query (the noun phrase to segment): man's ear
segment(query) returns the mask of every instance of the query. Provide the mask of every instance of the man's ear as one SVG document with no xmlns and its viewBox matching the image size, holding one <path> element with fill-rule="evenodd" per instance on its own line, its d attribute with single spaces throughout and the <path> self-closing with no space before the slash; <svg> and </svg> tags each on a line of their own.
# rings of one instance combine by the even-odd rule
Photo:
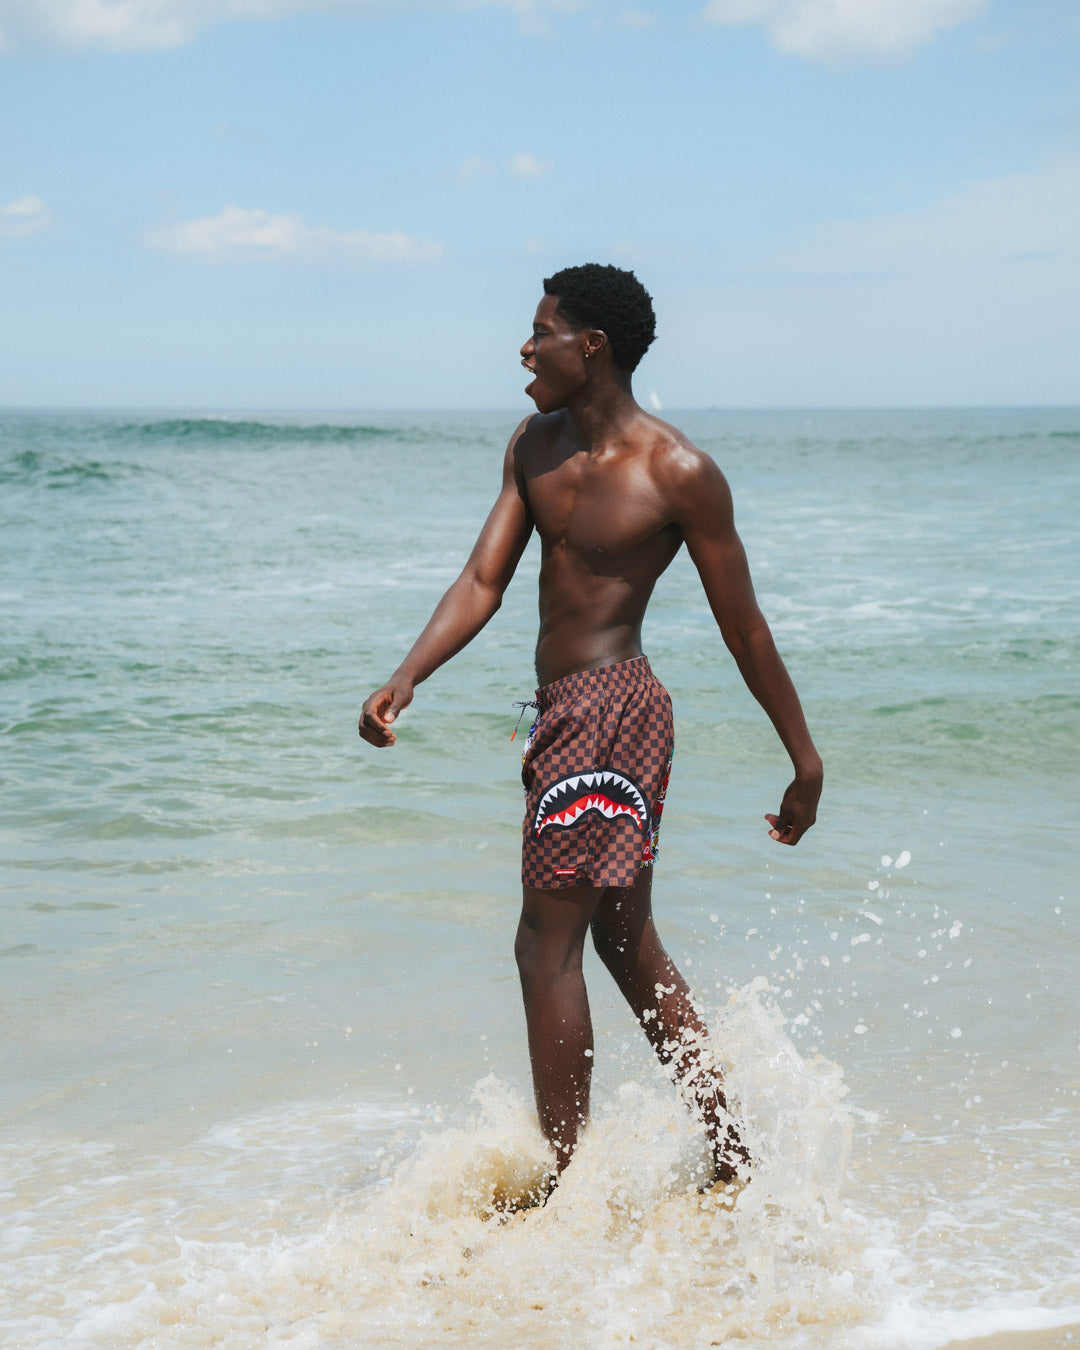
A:
<svg viewBox="0 0 1080 1350">
<path fill-rule="evenodd" d="M 586 359 L 595 356 L 608 345 L 607 335 L 603 330 L 597 329 L 587 330 L 584 354 Z"/>
</svg>

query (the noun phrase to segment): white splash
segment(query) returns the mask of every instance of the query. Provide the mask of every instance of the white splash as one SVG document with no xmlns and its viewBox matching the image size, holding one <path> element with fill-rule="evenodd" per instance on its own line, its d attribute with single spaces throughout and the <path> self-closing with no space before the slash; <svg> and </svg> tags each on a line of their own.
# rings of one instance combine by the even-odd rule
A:
<svg viewBox="0 0 1080 1350">
<path fill-rule="evenodd" d="M 876 1319 L 893 1260 L 881 1229 L 858 1216 L 840 1197 L 852 1131 L 840 1067 L 825 1059 L 800 1057 L 759 980 L 711 1017 L 713 1050 L 728 1065 L 727 1090 L 754 1160 L 753 1178 L 731 1211 L 697 1189 L 707 1163 L 702 1131 L 667 1083 L 625 1082 L 596 1105 L 593 1121 L 560 1185 L 543 1208 L 515 1209 L 542 1185 L 550 1161 L 530 1103 L 491 1075 L 475 1088 L 473 1119 L 450 1127 L 385 1120 L 380 1137 L 410 1129 L 413 1135 L 376 1149 L 356 1113 L 327 1122 L 310 1112 L 286 1126 L 283 1117 L 238 1124 L 142 1176 L 126 1174 L 105 1156 L 88 1179 L 73 1161 L 61 1196 L 65 1213 L 42 1210 L 68 1243 L 76 1232 L 84 1255 L 54 1245 L 33 1278 L 28 1265 L 17 1289 L 27 1347 L 65 1334 L 81 1345 L 161 1345 L 181 1326 L 185 1345 L 282 1344 L 314 1350 L 359 1344 L 551 1347 L 554 1327 L 574 1327 L 574 1344 L 677 1346 L 727 1342 L 831 1347 L 839 1332 Z"/>
</svg>

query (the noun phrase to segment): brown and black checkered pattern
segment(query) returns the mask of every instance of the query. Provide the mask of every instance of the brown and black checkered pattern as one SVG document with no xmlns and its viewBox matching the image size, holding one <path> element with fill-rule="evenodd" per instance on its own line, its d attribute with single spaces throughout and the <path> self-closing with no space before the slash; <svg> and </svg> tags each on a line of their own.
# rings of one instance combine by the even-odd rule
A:
<svg viewBox="0 0 1080 1350">
<path fill-rule="evenodd" d="M 659 822 L 673 750 L 673 717 L 669 695 L 653 674 L 645 656 L 602 668 L 575 673 L 535 691 L 539 710 L 522 759 L 522 777 L 526 793 L 522 865 L 523 884 L 540 888 L 562 888 L 585 884 L 599 887 L 632 885 L 642 865 L 650 865 L 655 856 Z M 541 802 L 551 803 L 550 791 L 568 778 L 572 782 L 554 799 L 561 804 L 576 799 L 580 813 L 569 825 L 547 810 L 538 818 Z M 578 775 L 612 771 L 620 778 L 572 783 Z M 612 811 L 611 797 L 617 803 L 613 817 L 593 803 L 599 796 Z M 633 808 L 643 800 L 644 812 Z"/>
</svg>

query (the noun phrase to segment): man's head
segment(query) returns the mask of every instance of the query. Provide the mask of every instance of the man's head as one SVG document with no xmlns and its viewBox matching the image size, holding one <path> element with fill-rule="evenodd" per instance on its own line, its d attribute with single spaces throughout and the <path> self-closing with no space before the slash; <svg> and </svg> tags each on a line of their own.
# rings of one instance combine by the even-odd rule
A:
<svg viewBox="0 0 1080 1350">
<path fill-rule="evenodd" d="M 543 281 L 545 294 L 557 297 L 557 312 L 577 329 L 601 329 L 610 342 L 613 365 L 627 373 L 633 372 L 655 337 L 655 317 L 650 296 L 632 272 L 607 265 L 590 263 L 563 269 Z"/>
</svg>

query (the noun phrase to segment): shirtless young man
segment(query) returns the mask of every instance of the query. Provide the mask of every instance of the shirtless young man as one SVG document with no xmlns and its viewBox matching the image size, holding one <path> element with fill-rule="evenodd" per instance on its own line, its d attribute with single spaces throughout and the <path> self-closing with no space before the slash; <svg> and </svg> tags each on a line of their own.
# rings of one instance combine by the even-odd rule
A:
<svg viewBox="0 0 1080 1350">
<path fill-rule="evenodd" d="M 655 335 L 651 299 L 632 273 L 589 263 L 549 277 L 521 358 L 533 378 L 526 391 L 538 408 L 513 433 L 505 457 L 501 490 L 464 569 L 391 679 L 364 702 L 359 734 L 374 747 L 394 745 L 393 722 L 412 699 L 415 687 L 471 640 L 495 613 L 534 528 L 542 541 L 536 659 L 538 713 L 524 755 L 523 905 L 516 943 L 539 1123 L 555 1154 L 556 1175 L 567 1165 L 588 1116 L 593 1037 L 581 959 L 587 932 L 647 1035 L 706 1126 L 718 1182 L 729 1183 L 750 1160 L 727 1114 L 718 1068 L 705 1047 L 705 1028 L 685 982 L 660 943 L 651 912 L 651 869 L 672 747 L 671 703 L 641 652 L 641 624 L 654 584 L 685 543 L 722 635 L 750 691 L 764 707 L 793 763 L 795 774 L 775 815 L 766 815 L 772 840 L 794 846 L 815 821 L 823 767 L 806 726 L 799 699 L 756 601 L 726 482 L 716 464 L 672 427 L 644 411 L 633 398 L 630 376 Z"/>
</svg>

